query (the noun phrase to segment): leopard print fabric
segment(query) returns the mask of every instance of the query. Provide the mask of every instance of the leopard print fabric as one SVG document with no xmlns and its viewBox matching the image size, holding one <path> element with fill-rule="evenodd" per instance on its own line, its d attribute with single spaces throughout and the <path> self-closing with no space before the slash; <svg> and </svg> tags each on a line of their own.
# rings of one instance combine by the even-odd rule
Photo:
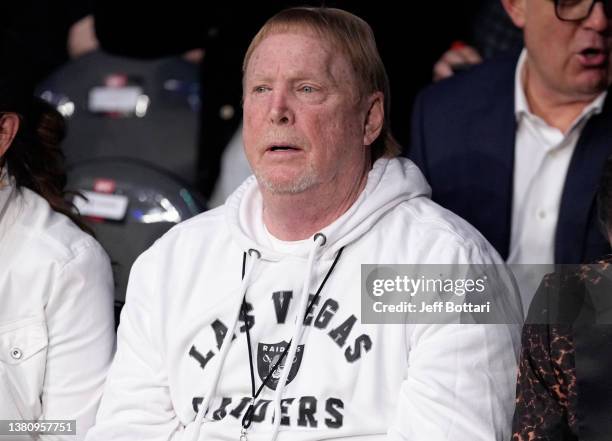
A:
<svg viewBox="0 0 612 441">
<path fill-rule="evenodd" d="M 577 397 L 577 384 L 575 364 L 575 351 L 571 325 L 526 324 L 523 328 L 521 355 L 517 380 L 516 407 L 513 422 L 513 441 L 559 441 L 578 440 Z M 593 286 L 609 282 L 612 271 L 612 258 L 608 257 L 593 264 L 576 266 L 575 271 L 561 277 L 561 285 L 567 286 L 579 280 L 582 284 Z M 542 282 L 541 288 L 549 289 L 553 286 L 552 279 L 553 275 L 547 275 Z"/>
<path fill-rule="evenodd" d="M 521 357 L 517 382 L 516 406 L 513 424 L 513 441 L 568 440 L 577 439 L 576 407 L 577 403 L 574 357 L 574 348 L 570 326 L 537 325 L 533 324 L 523 328 Z"/>
</svg>

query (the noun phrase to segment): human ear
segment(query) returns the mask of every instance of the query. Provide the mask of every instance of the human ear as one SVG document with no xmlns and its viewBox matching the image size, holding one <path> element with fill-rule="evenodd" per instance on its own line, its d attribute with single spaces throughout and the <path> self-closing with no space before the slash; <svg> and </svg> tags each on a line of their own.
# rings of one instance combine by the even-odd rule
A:
<svg viewBox="0 0 612 441">
<path fill-rule="evenodd" d="M 367 98 L 368 107 L 364 127 L 363 145 L 370 146 L 379 136 L 384 123 L 384 95 L 380 92 L 375 92 Z"/>
<path fill-rule="evenodd" d="M 501 0 L 503 6 L 509 16 L 513 22 L 517 27 L 522 29 L 525 25 L 526 9 L 526 0 Z"/>
<path fill-rule="evenodd" d="M 19 128 L 20 122 L 19 116 L 15 113 L 9 112 L 7 113 L 0 113 L 0 158 L 4 156 L 6 152 L 12 143 L 16 135 Z"/>
</svg>

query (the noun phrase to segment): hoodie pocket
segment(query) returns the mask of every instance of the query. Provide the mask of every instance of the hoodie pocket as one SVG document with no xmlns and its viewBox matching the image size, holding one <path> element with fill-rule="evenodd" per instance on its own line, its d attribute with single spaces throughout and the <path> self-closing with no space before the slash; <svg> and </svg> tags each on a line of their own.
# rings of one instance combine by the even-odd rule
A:
<svg viewBox="0 0 612 441">
<path fill-rule="evenodd" d="M 44 376 L 46 357 L 46 350 L 48 343 L 46 324 L 43 316 L 39 315 L 6 323 L 0 323 L 0 391 L 2 391 L 2 400 L 0 400 L 0 419 L 36 419 L 40 411 L 40 397 Z"/>
</svg>

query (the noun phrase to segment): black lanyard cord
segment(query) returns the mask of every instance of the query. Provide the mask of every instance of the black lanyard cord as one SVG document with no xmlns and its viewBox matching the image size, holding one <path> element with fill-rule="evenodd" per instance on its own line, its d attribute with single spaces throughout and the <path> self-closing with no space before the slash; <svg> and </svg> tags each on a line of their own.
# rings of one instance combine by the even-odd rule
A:
<svg viewBox="0 0 612 441">
<path fill-rule="evenodd" d="M 255 386 L 254 371 L 252 368 L 253 363 L 252 358 L 251 344 L 249 328 L 250 328 L 249 324 L 247 320 L 247 307 L 245 299 L 246 299 L 246 289 L 242 302 L 242 314 L 245 325 L 247 341 L 248 350 L 249 358 L 249 363 L 250 369 L 252 397 L 256 397 L 255 392 Z M 246 262 L 246 258 L 247 254 L 246 252 L 243 253 L 242 276 L 243 280 L 245 275 Z"/>
<path fill-rule="evenodd" d="M 255 383 L 251 342 L 249 328 L 249 324 L 247 321 L 246 290 L 242 302 L 242 313 L 245 324 L 248 350 L 252 397 L 251 402 L 242 420 L 242 425 L 244 429 L 248 429 L 251 425 L 255 401 L 272 375 L 276 370 L 284 359 L 292 342 L 292 339 L 288 342 L 276 363 L 266 376 L 259 388 L 255 392 Z M 345 247 L 342 247 L 338 252 L 331 266 L 309 304 L 304 315 L 304 321 L 310 313 L 315 304 L 318 300 L 321 292 L 327 281 L 334 269 Z M 244 279 L 245 273 L 247 252 L 243 252 L 242 277 Z"/>
</svg>

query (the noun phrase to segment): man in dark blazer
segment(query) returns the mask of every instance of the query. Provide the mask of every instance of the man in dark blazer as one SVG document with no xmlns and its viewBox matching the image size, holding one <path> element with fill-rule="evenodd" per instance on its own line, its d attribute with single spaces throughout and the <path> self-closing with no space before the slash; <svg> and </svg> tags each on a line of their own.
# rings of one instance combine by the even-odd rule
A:
<svg viewBox="0 0 612 441">
<path fill-rule="evenodd" d="M 429 87 L 418 96 L 414 106 L 410 149 L 407 153 L 420 167 L 432 187 L 434 200 L 472 223 L 494 246 L 503 257 L 513 263 L 575 263 L 589 261 L 610 252 L 610 247 L 598 226 L 595 203 L 597 186 L 605 160 L 612 152 L 612 97 L 605 94 L 610 87 L 610 70 L 612 1 L 581 0 L 568 9 L 563 1 L 502 0 L 505 8 L 515 24 L 524 30 L 525 47 L 520 57 L 516 54 L 490 61 Z M 540 232 L 538 222 L 547 223 Z M 541 211 L 532 209 L 540 206 L 549 208 Z M 565 162 L 558 159 L 565 154 Z"/>
</svg>

